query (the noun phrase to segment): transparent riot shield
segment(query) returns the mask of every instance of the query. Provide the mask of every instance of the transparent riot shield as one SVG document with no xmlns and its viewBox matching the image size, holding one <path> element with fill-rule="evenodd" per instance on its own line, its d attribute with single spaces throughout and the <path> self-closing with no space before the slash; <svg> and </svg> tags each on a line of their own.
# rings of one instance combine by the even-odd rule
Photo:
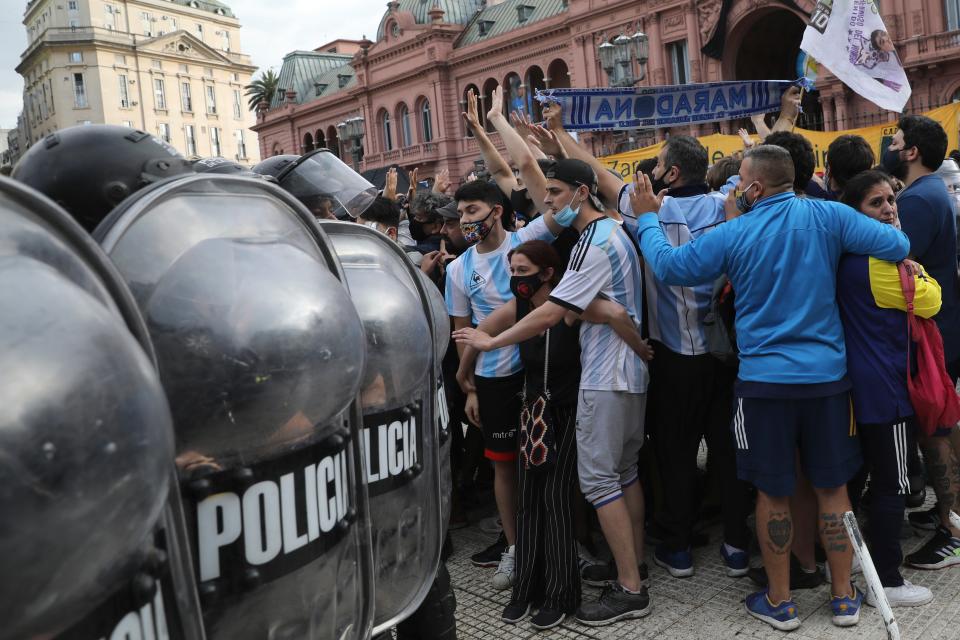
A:
<svg viewBox="0 0 960 640">
<path fill-rule="evenodd" d="M 0 638 L 104 638 L 139 637 L 200 640 L 203 636 L 193 579 L 182 571 L 176 546 L 182 521 L 172 479 L 173 430 L 169 409 L 156 373 L 152 350 L 142 319 L 124 282 L 94 241 L 69 215 L 37 192 L 0 177 L 0 361 L 11 374 L 0 392 L 0 611 Z"/>
<path fill-rule="evenodd" d="M 364 367 L 364 329 L 342 283 L 335 257 L 309 212 L 286 192 L 260 179 L 206 173 L 159 183 L 137 193 L 106 218 L 95 234 L 129 285 L 154 343 L 161 377 L 174 418 L 178 478 L 208 638 L 257 639 L 361 640 L 369 636 L 372 612 L 372 567 L 365 492 L 360 476 L 357 394 Z"/>
<path fill-rule="evenodd" d="M 443 296 L 435 284 L 421 271 L 417 270 L 428 298 L 428 304 L 432 317 L 434 345 L 436 388 L 435 414 L 440 446 L 440 478 L 442 539 L 445 539 L 451 511 L 452 474 L 450 453 L 452 445 L 450 414 L 443 382 L 442 362 L 450 341 L 449 318 Z"/>
<path fill-rule="evenodd" d="M 364 417 L 363 449 L 367 487 L 370 498 L 376 589 L 374 635 L 386 631 L 411 614 L 425 597 L 436 573 L 442 544 L 439 484 L 439 440 L 433 417 L 436 393 L 432 312 L 425 284 L 398 245 L 379 232 L 358 224 L 322 221 L 321 225 L 331 240 L 345 273 L 352 300 L 360 315 L 366 333 L 367 361 L 361 392 Z"/>
</svg>

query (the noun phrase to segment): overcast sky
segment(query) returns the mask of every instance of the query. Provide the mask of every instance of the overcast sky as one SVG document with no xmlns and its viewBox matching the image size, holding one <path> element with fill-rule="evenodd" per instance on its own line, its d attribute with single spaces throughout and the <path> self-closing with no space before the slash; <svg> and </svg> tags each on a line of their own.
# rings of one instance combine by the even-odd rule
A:
<svg viewBox="0 0 960 640">
<path fill-rule="evenodd" d="M 374 40 L 379 22 L 386 10 L 386 0 L 224 0 L 239 18 L 241 25 L 241 50 L 252 56 L 253 63 L 263 69 L 273 67 L 279 71 L 283 56 L 293 49 L 312 49 L 337 38 L 359 39 L 363 34 Z M 23 80 L 15 71 L 20 55 L 26 47 L 26 32 L 21 22 L 23 9 L 26 5 L 25 0 L 0 0 L 0 5 L 6 8 L 0 12 L 0 128 L 12 128 L 21 109 Z M 15 4 L 19 4 L 19 9 L 13 10 Z"/>
</svg>

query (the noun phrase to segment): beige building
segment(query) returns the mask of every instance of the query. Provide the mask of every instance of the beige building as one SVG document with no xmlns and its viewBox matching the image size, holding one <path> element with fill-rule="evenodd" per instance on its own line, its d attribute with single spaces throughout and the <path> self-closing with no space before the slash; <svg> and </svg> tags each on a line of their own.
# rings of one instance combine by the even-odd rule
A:
<svg viewBox="0 0 960 640">
<path fill-rule="evenodd" d="M 28 45 L 17 68 L 25 83 L 20 145 L 23 150 L 52 131 L 79 124 L 102 123 L 128 126 L 147 131 L 168 142 L 187 156 L 221 156 L 250 165 L 259 161 L 259 144 L 250 128 L 256 117 L 247 109 L 244 89 L 256 69 L 248 56 L 240 53 L 240 23 L 228 6 L 215 0 L 31 0 L 22 19 L 28 33 Z"/>
</svg>

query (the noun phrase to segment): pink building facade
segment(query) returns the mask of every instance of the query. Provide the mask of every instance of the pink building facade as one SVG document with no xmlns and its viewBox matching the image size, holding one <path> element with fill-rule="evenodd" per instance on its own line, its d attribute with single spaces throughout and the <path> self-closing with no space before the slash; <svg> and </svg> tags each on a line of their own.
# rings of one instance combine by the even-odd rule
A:
<svg viewBox="0 0 960 640">
<path fill-rule="evenodd" d="M 487 106 L 493 89 L 502 84 L 507 96 L 505 108 L 522 108 L 538 117 L 540 108 L 530 97 L 536 88 L 609 86 L 609 79 L 600 64 L 597 46 L 622 34 L 646 33 L 649 39 L 649 58 L 644 69 L 633 63 L 640 86 L 739 79 L 781 79 L 797 77 L 796 61 L 806 21 L 816 2 L 811 0 L 395 0 L 389 2 L 375 41 L 343 42 L 311 52 L 293 52 L 285 58 L 279 94 L 268 107 L 259 112 L 257 125 L 262 158 L 283 153 L 301 153 L 322 145 L 337 151 L 349 164 L 354 162 L 349 143 L 338 139 L 337 125 L 351 118 L 363 118 L 365 134 L 358 166 L 361 171 L 393 165 L 421 168 L 421 177 L 447 167 L 455 183 L 473 169 L 480 151 L 461 119 L 465 94 L 472 88 Z M 919 112 L 960 99 L 960 0 L 880 0 L 881 12 L 914 88 L 907 112 Z M 805 98 L 802 127 L 827 130 L 845 129 L 896 120 L 896 114 L 880 111 L 824 71 L 816 91 Z M 597 156 L 651 144 L 668 131 L 641 130 L 582 136 Z M 693 134 L 730 133 L 743 123 L 729 122 L 695 127 Z"/>
</svg>

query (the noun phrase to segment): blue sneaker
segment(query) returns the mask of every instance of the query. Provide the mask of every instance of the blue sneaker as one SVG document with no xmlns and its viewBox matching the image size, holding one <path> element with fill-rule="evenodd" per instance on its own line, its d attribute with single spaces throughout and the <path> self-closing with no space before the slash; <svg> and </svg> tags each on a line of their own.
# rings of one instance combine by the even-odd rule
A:
<svg viewBox="0 0 960 640">
<path fill-rule="evenodd" d="M 749 554 L 745 551 L 736 551 L 732 553 L 728 553 L 725 544 L 721 543 L 720 548 L 720 553 L 727 568 L 727 575 L 731 577 L 741 577 L 747 575 L 749 568 Z"/>
<path fill-rule="evenodd" d="M 767 589 L 747 596 L 745 602 L 747 612 L 752 616 L 782 631 L 790 631 L 798 628 L 801 622 L 798 616 L 796 604 L 791 600 L 785 601 L 775 605 L 769 601 Z"/>
<path fill-rule="evenodd" d="M 854 585 L 852 585 L 854 593 L 852 597 L 848 596 L 832 596 L 830 604 L 833 614 L 832 621 L 834 625 L 841 627 L 846 627 L 855 625 L 859 622 L 860 612 L 864 597 L 863 593 Z"/>
<path fill-rule="evenodd" d="M 688 577 L 694 575 L 694 571 L 692 554 L 689 548 L 682 551 L 671 551 L 663 545 L 658 545 L 655 550 L 654 559 L 655 563 L 668 571 L 672 576 L 677 578 Z"/>
</svg>

